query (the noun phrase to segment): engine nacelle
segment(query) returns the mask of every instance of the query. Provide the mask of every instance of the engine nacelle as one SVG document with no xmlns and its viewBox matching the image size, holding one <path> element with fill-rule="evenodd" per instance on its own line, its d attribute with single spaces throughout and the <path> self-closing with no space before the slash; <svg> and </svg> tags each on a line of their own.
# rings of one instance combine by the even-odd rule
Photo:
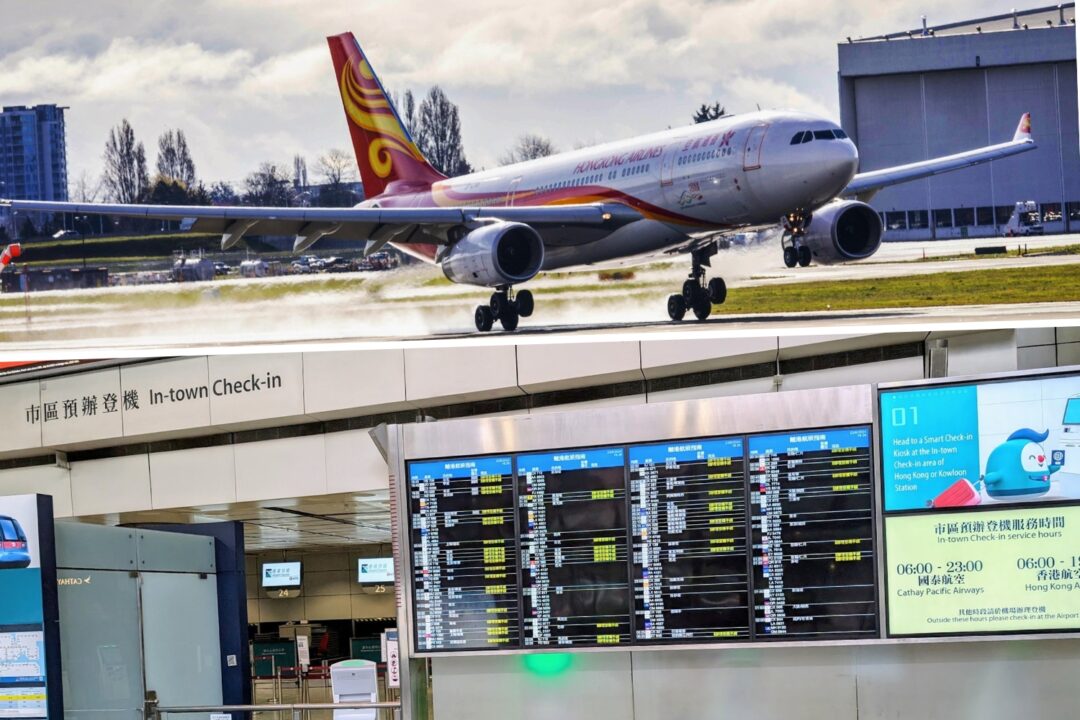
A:
<svg viewBox="0 0 1080 720">
<path fill-rule="evenodd" d="M 453 282 L 491 287 L 521 283 L 533 278 L 542 267 L 544 256 L 544 246 L 541 238 L 535 229 L 526 224 L 509 222 L 495 222 L 470 231 L 454 245 L 441 263 L 445 276 Z"/>
<path fill-rule="evenodd" d="M 804 244 L 810 248 L 814 260 L 820 264 L 835 264 L 868 258 L 878 251 L 882 240 L 883 228 L 880 216 L 867 204 L 856 201 L 840 201 L 825 206 L 814 212 L 811 222 L 803 239 Z"/>
</svg>

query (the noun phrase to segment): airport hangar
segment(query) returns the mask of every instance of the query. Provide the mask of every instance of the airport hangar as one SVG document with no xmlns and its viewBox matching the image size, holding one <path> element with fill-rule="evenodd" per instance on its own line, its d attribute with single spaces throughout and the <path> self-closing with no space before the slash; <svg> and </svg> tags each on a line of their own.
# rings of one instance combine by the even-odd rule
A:
<svg viewBox="0 0 1080 720">
<path fill-rule="evenodd" d="M 883 216 L 887 240 L 913 240 L 1000 235 L 1017 201 L 1035 201 L 1047 234 L 1080 231 L 1080 126 L 1078 122 L 1075 3 L 1059 5 L 935 26 L 924 25 L 913 30 L 845 41 L 838 45 L 841 125 L 860 150 L 860 172 L 937 157 L 1010 140 L 1022 113 L 1030 111 L 1037 150 L 1015 158 L 884 189 L 870 203 Z"/>
<path fill-rule="evenodd" d="M 104 532 L 137 525 L 148 558 L 158 529 L 238 526 L 245 579 L 231 595 L 241 601 L 217 613 L 240 632 L 220 662 L 223 687 L 230 675 L 233 703 L 250 691 L 256 701 L 328 700 L 326 682 L 253 683 L 246 662 L 226 661 L 251 630 L 256 642 L 281 641 L 305 630 L 314 634 L 313 653 L 331 633 L 330 652 L 348 652 L 347 636 L 404 623 L 394 593 L 357 584 L 358 560 L 386 555 L 394 523 L 388 465 L 368 430 L 381 423 L 438 431 L 462 423 L 563 423 L 598 412 L 610 414 L 591 430 L 622 433 L 640 412 L 723 403 L 736 420 L 770 404 L 795 411 L 807 394 L 839 392 L 860 384 L 1080 365 L 1080 327 L 999 330 L 673 340 L 610 341 L 245 354 L 64 363 L 0 375 L 0 496 L 34 492 L 52 495 L 60 540 L 67 539 L 65 581 L 59 589 L 64 662 L 95 651 L 86 619 L 108 607 L 111 588 L 97 561 L 70 560 L 94 544 L 120 542 Z M 734 651 L 710 649 L 575 654 L 576 671 L 557 679 L 538 677 L 514 656 L 454 656 L 408 664 L 425 679 L 430 669 L 436 719 L 506 717 L 506 709 L 525 701 L 565 718 L 629 717 L 628 702 L 638 718 L 698 716 L 718 703 L 767 716 L 801 716 L 808 706 L 829 706 L 845 717 L 907 708 L 914 716 L 941 709 L 963 717 L 974 707 L 968 693 L 952 692 L 956 673 L 971 678 L 981 702 L 1004 710 L 1035 697 L 1049 716 L 1068 712 L 1073 677 L 1080 669 L 1075 639 L 1046 642 L 1029 638 L 1010 642 L 856 646 L 828 643 Z M 221 688 L 202 687 L 219 666 L 192 673 L 187 652 L 207 653 L 205 628 L 191 626 L 193 599 L 168 594 L 145 600 L 185 618 L 169 638 L 168 668 L 186 668 L 169 704 L 187 705 L 221 696 Z M 98 683 L 118 676 L 98 673 L 91 657 L 88 673 L 64 674 L 67 711 L 101 709 Z M 271 593 L 258 585 L 261 563 L 299 560 L 304 568 L 303 592 Z M 146 654 L 161 659 L 160 638 L 145 638 Z M 142 674 L 133 666 L 122 677 L 135 685 Z M 833 412 L 826 402 L 806 405 L 819 414 Z M 703 426 L 693 423 L 672 432 L 700 433 Z M 1007 667 L 1015 683 L 995 682 Z M 1017 681 L 1032 693 L 1016 694 Z"/>
</svg>

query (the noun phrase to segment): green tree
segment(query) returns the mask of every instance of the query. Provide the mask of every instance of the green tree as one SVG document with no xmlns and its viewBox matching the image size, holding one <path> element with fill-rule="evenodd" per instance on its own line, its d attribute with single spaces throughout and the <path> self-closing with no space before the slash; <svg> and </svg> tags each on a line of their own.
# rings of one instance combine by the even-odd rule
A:
<svg viewBox="0 0 1080 720">
<path fill-rule="evenodd" d="M 712 105 L 703 104 L 693 115 L 694 123 L 700 123 L 707 122 L 718 119 L 726 115 L 725 108 L 717 102 Z"/>
<path fill-rule="evenodd" d="M 246 203 L 254 206 L 271 207 L 286 207 L 290 205 L 290 192 L 291 178 L 285 170 L 272 162 L 265 162 L 260 165 L 259 169 L 248 175 L 244 182 L 245 188 L 243 199 Z"/>
<path fill-rule="evenodd" d="M 231 184 L 222 181 L 218 181 L 211 186 L 207 192 L 208 204 L 223 206 L 235 206 L 240 204 L 241 199 Z"/>
</svg>

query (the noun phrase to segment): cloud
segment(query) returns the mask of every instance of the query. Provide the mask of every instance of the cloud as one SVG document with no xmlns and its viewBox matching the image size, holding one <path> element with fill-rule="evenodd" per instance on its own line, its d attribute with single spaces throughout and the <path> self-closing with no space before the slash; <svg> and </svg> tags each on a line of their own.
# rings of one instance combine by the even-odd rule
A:
<svg viewBox="0 0 1080 720">
<path fill-rule="evenodd" d="M 490 165 L 526 129 L 549 136 L 563 149 L 582 141 L 609 140 L 686 123 L 700 103 L 718 101 L 734 113 L 761 107 L 788 107 L 837 116 L 836 43 L 845 38 L 918 27 L 925 0 L 862 4 L 851 0 L 628 0 L 601 3 L 549 0 L 528 7 L 499 0 L 326 0 L 190 0 L 184 3 L 147 3 L 134 0 L 97 0 L 91 3 L 68 3 L 60 14 L 41 3 L 6 3 L 0 45 L 0 104 L 58 103 L 69 106 L 68 145 L 70 175 L 97 170 L 107 130 L 127 116 L 149 148 L 164 128 L 185 128 L 202 178 L 239 180 L 264 160 L 286 161 L 296 152 L 313 159 L 330 147 L 346 147 L 349 142 L 323 37 L 353 28 L 387 88 L 399 93 L 410 87 L 419 95 L 436 82 L 460 105 L 467 156 L 476 165 Z M 956 0 L 933 24 L 1009 10 L 1009 0 Z"/>
</svg>

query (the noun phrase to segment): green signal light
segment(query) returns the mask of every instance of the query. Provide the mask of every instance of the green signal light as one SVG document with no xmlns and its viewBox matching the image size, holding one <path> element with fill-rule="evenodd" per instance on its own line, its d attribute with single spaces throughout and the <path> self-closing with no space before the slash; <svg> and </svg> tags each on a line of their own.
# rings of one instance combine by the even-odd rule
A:
<svg viewBox="0 0 1080 720">
<path fill-rule="evenodd" d="M 552 677 L 557 676 L 567 671 L 573 663 L 573 655 L 568 653 L 542 653 L 538 654 L 530 654 L 523 656 L 523 664 L 527 671 L 541 677 Z"/>
</svg>

